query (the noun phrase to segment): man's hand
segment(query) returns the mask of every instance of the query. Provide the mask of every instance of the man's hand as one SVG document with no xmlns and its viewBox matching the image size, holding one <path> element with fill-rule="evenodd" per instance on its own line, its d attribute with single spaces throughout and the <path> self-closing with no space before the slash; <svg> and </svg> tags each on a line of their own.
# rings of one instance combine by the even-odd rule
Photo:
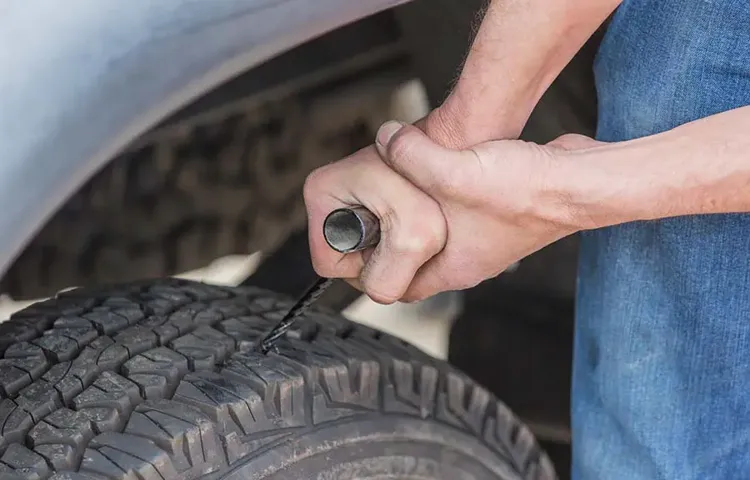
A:
<svg viewBox="0 0 750 480">
<path fill-rule="evenodd" d="M 427 134 L 408 126 L 391 141 L 386 140 L 388 130 L 381 132 L 381 145 L 369 147 L 340 162 L 315 171 L 306 182 L 305 196 L 308 209 L 311 249 L 315 268 L 322 276 L 347 278 L 377 300 L 386 303 L 401 299 L 416 300 L 444 290 L 467 287 L 495 274 L 520 258 L 575 229 L 555 208 L 544 204 L 543 183 L 554 146 L 545 148 L 517 142 L 497 142 L 466 151 L 458 150 L 493 139 L 517 138 L 537 101 L 570 58 L 618 4 L 621 0 L 526 0 L 518 2 L 492 1 L 471 47 L 457 84 L 444 103 L 416 125 Z M 331 209 L 360 203 L 380 217 L 384 240 L 376 250 L 343 257 L 329 249 L 322 236 L 322 222 Z M 490 153 L 498 153 L 500 157 L 490 159 Z"/>
<path fill-rule="evenodd" d="M 305 200 L 308 208 L 311 250 L 314 267 L 321 276 L 348 279 L 375 300 L 382 303 L 419 300 L 443 291 L 468 288 L 505 270 L 509 265 L 580 228 L 561 200 L 546 188 L 547 177 L 558 152 L 597 144 L 582 137 L 565 137 L 548 146 L 509 140 L 484 143 L 468 150 L 450 150 L 433 141 L 418 128 L 390 121 L 379 130 L 376 144 L 345 159 L 317 170 L 309 178 L 305 186 Z M 361 204 L 379 217 L 381 224 L 381 241 L 377 249 L 343 256 L 329 248 L 322 235 L 322 224 L 328 213 L 337 208 Z"/>
<path fill-rule="evenodd" d="M 702 119 L 650 137 L 610 144 L 577 135 L 566 135 L 544 146 L 516 140 L 484 142 L 470 149 L 452 150 L 433 142 L 420 129 L 391 122 L 379 129 L 377 145 L 363 150 L 346 159 L 314 171 L 305 185 L 305 199 L 308 207 L 311 249 L 315 269 L 323 276 L 349 279 L 377 301 L 418 300 L 442 291 L 467 288 L 503 271 L 511 264 L 558 239 L 579 230 L 598 228 L 627 222 L 699 214 L 750 212 L 750 164 L 747 160 L 750 140 L 745 133 L 750 129 L 750 107 L 743 107 Z M 382 240 L 376 250 L 343 256 L 330 249 L 322 236 L 322 224 L 328 213 L 336 208 L 360 204 L 368 208 L 381 219 Z"/>
</svg>

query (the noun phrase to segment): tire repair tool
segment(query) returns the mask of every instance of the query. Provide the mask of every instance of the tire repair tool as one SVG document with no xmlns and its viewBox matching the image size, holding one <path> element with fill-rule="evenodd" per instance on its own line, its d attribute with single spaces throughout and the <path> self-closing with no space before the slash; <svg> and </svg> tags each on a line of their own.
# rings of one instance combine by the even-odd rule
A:
<svg viewBox="0 0 750 480">
<path fill-rule="evenodd" d="M 331 248 L 338 252 L 346 254 L 355 252 L 376 246 L 380 239 L 380 230 L 379 219 L 364 206 L 336 209 L 328 215 L 324 222 L 323 231 L 325 240 Z M 265 355 L 271 350 L 276 342 L 285 335 L 288 331 L 309 309 L 335 280 L 319 277 L 307 290 L 276 325 L 263 337 L 256 346 L 256 350 Z"/>
</svg>

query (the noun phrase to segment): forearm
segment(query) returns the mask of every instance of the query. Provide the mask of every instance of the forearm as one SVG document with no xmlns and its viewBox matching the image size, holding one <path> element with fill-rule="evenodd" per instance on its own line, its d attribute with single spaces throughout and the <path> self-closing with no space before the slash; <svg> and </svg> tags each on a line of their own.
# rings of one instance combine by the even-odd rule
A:
<svg viewBox="0 0 750 480">
<path fill-rule="evenodd" d="M 617 6 L 621 0 L 492 0 L 475 38 L 455 88 L 436 113 L 453 131 L 447 133 L 468 145 L 499 138 L 517 138 L 535 105 L 554 79 L 596 29 Z"/>
<path fill-rule="evenodd" d="M 584 228 L 595 228 L 627 222 L 696 214 L 750 212 L 750 107 L 744 107 L 683 125 L 667 132 L 631 141 L 601 145 L 587 150 L 569 153 L 554 166 L 550 184 L 557 197 Z"/>
</svg>

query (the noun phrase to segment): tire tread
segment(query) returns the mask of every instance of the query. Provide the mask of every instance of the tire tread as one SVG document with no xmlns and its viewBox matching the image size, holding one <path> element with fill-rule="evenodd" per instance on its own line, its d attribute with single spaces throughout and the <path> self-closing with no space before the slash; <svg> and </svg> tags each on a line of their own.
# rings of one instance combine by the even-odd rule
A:
<svg viewBox="0 0 750 480">
<path fill-rule="evenodd" d="M 0 365 L 0 453 L 0 469 L 24 478 L 117 479 L 192 479 L 226 470 L 266 448 L 327 423 L 371 414 L 404 415 L 443 423 L 473 434 L 506 460 L 524 479 L 554 479 L 552 466 L 529 432 L 504 405 L 464 375 L 400 340 L 321 312 L 313 312 L 307 321 L 316 327 L 301 326 L 279 342 L 275 351 L 265 357 L 250 348 L 291 303 L 255 288 L 219 288 L 181 280 L 169 279 L 90 291 L 73 290 L 20 312 L 0 327 L 0 337 L 19 334 L 19 341 L 3 344 Z M 30 318 L 27 328 L 18 326 Z"/>
</svg>

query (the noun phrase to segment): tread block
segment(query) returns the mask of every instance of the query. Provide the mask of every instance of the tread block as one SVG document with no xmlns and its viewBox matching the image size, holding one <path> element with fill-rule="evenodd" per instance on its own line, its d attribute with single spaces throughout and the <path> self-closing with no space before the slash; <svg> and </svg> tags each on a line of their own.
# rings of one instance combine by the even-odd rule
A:
<svg viewBox="0 0 750 480">
<path fill-rule="evenodd" d="M 70 328 L 80 328 L 93 329 L 92 323 L 88 320 L 84 318 L 77 316 L 61 316 L 55 320 L 53 324 L 53 328 L 57 329 Z M 97 331 L 94 329 L 95 333 Z"/>
<path fill-rule="evenodd" d="M 70 402 L 72 398 L 83 391 L 84 387 L 83 381 L 72 373 L 72 362 L 65 362 L 54 365 L 42 378 L 54 387 L 60 394 L 64 403 Z"/>
<path fill-rule="evenodd" d="M 156 298 L 152 296 L 148 301 L 146 305 L 151 312 L 156 315 L 167 315 L 175 310 L 175 306 L 167 300 L 162 298 Z"/>
<path fill-rule="evenodd" d="M 105 335 L 110 335 L 125 328 L 129 325 L 128 319 L 110 310 L 104 310 L 102 311 L 96 311 L 88 313 L 82 315 L 82 317 L 90 321 L 99 333 Z"/>
<path fill-rule="evenodd" d="M 279 428 L 289 428 L 305 426 L 308 422 L 305 409 L 306 400 L 305 379 L 301 372 L 287 363 L 276 359 L 270 359 L 266 355 L 248 354 L 235 354 L 229 360 L 221 372 L 224 377 L 233 379 L 251 386 L 254 391 L 260 392 L 267 417 Z"/>
<path fill-rule="evenodd" d="M 86 444 L 94 435 L 93 426 L 89 418 L 83 413 L 64 408 L 51 413 L 31 429 L 27 436 L 29 444 L 33 447 L 46 444 L 67 444 L 75 447 L 76 451 L 81 451 Z"/>
<path fill-rule="evenodd" d="M 180 334 L 178 328 L 166 322 L 166 319 L 160 326 L 151 327 L 152 330 L 159 339 L 159 344 L 163 345 L 168 343 L 171 340 L 178 337 Z"/>
<path fill-rule="evenodd" d="M 269 322 L 268 320 L 256 315 L 252 315 L 248 316 L 234 317 L 218 322 L 217 327 L 227 334 L 237 333 L 245 335 L 249 334 L 254 335 L 261 335 L 267 332 L 269 328 Z"/>
<path fill-rule="evenodd" d="M 122 368 L 123 372 L 128 378 L 135 374 L 148 374 L 159 375 L 165 378 L 169 385 L 173 386 L 189 371 L 187 358 L 180 354 L 166 347 L 160 347 L 144 352 L 132 358 L 125 363 Z"/>
<path fill-rule="evenodd" d="M 181 451 L 181 445 L 176 445 L 177 441 L 173 434 L 167 431 L 146 414 L 136 410 L 131 416 L 125 427 L 124 432 L 136 436 L 148 439 L 173 456 Z M 194 428 L 194 425 L 177 419 L 173 419 L 173 423 L 177 422 L 182 423 L 184 430 Z M 186 458 L 182 468 L 186 468 L 189 464 Z"/>
<path fill-rule="evenodd" d="M 58 472 L 48 479 L 51 480 L 107 480 L 107 478 L 103 476 L 95 474 L 90 473 L 76 472 Z"/>
<path fill-rule="evenodd" d="M 4 450 L 6 446 L 15 442 L 22 442 L 25 433 L 34 423 L 30 414 L 22 409 L 12 400 L 6 398 L 0 401 L 0 424 L 2 427 L 0 431 L 2 441 L 0 448 Z"/>
<path fill-rule="evenodd" d="M 125 300 L 124 302 L 121 302 L 121 307 L 112 310 L 113 313 L 125 319 L 129 325 L 135 325 L 142 321 L 146 316 L 138 304 L 129 300 Z M 114 299 L 107 299 L 103 306 L 107 307 L 111 305 L 113 306 L 117 304 L 111 300 Z"/>
<path fill-rule="evenodd" d="M 148 291 L 151 296 L 169 301 L 172 305 L 182 305 L 193 302 L 193 300 L 190 295 L 183 291 L 182 289 L 167 285 L 161 284 L 156 284 L 149 287 Z"/>
<path fill-rule="evenodd" d="M 128 358 L 128 350 L 124 347 L 115 343 L 110 337 L 99 337 L 88 345 L 81 353 L 76 360 L 80 361 L 81 370 L 88 373 L 90 371 L 92 376 L 103 370 L 114 370 L 125 362 Z"/>
<path fill-rule="evenodd" d="M 46 334 L 39 338 L 32 341 L 32 343 L 42 348 L 50 360 L 57 362 L 70 360 L 79 350 L 79 345 L 77 341 L 67 336 L 57 333 L 54 329 L 50 333 Z"/>
<path fill-rule="evenodd" d="M 96 450 L 90 449 L 86 449 L 83 456 L 79 470 L 83 473 L 91 473 L 100 475 L 108 479 L 127 480 L 140 480 L 133 470 L 125 470 L 111 459 Z"/>
<path fill-rule="evenodd" d="M 216 431 L 216 425 L 198 409 L 174 401 L 164 400 L 148 401 L 139 405 L 125 428 L 125 432 L 151 440 L 158 446 L 171 453 L 175 467 L 183 473 L 188 465 L 197 473 L 206 474 L 226 464 L 225 453 Z"/>
<path fill-rule="evenodd" d="M 219 424 L 221 433 L 228 434 L 233 432 L 240 435 L 245 435 L 274 428 L 273 424 L 268 421 L 261 396 L 248 385 L 225 377 L 213 372 L 202 372 L 195 374 L 189 374 L 183 379 L 174 395 L 174 399 L 197 407 L 206 413 Z"/>
<path fill-rule="evenodd" d="M 334 361 L 328 362 L 327 366 L 317 368 L 317 383 L 323 395 L 316 395 L 315 400 L 313 422 L 317 423 L 334 420 L 354 413 L 351 406 L 355 406 L 375 410 L 379 408 L 380 392 L 380 364 L 376 361 L 353 361 L 350 366 Z"/>
<path fill-rule="evenodd" d="M 171 390 L 170 385 L 167 384 L 167 379 L 163 376 L 151 374 L 134 374 L 132 375 L 128 375 L 128 379 L 134 382 L 139 388 L 141 397 L 145 399 L 152 399 L 167 398 Z"/>
<path fill-rule="evenodd" d="M 95 432 L 101 433 L 102 432 L 115 431 L 120 430 L 127 420 L 115 407 L 92 407 L 90 408 L 83 408 L 79 410 L 81 414 L 85 415 L 88 420 L 92 423 Z"/>
<path fill-rule="evenodd" d="M 234 292 L 222 288 L 221 286 L 206 284 L 195 285 L 190 283 L 181 286 L 181 290 L 195 299 L 201 301 L 216 299 L 225 299 L 234 297 Z"/>
<path fill-rule="evenodd" d="M 51 480 L 107 480 L 107 478 L 103 476 L 95 474 L 79 472 L 58 472 L 48 479 Z"/>
<path fill-rule="evenodd" d="M 30 414 L 35 421 L 39 421 L 43 417 L 62 406 L 60 395 L 54 387 L 42 379 L 38 379 L 20 391 L 15 401 L 19 407 Z"/>
<path fill-rule="evenodd" d="M 177 352 L 187 357 L 193 370 L 210 369 L 218 363 L 224 360 L 235 349 L 235 343 L 234 339 L 219 331 L 207 326 L 201 326 L 191 333 L 175 339 L 169 342 L 169 346 Z"/>
<path fill-rule="evenodd" d="M 452 416 L 458 419 L 474 433 L 478 435 L 482 434 L 488 407 L 491 397 L 489 393 L 484 389 L 473 385 L 468 382 L 466 378 L 453 372 L 446 373 L 446 393 L 447 409 L 448 417 Z"/>
<path fill-rule="evenodd" d="M 18 341 L 30 341 L 39 335 L 39 329 L 34 327 L 40 325 L 40 322 L 32 321 L 35 319 L 21 318 L 15 319 L 13 318 L 0 324 L 0 351 L 5 351 L 9 346 Z"/>
<path fill-rule="evenodd" d="M 0 359 L 0 393 L 5 397 L 9 397 L 14 395 L 24 387 L 30 384 L 33 380 L 30 374 L 25 370 L 15 365 L 17 359 Z"/>
<path fill-rule="evenodd" d="M 394 393 L 399 402 L 389 402 L 392 409 L 396 406 L 405 407 L 404 403 L 413 408 L 407 409 L 419 414 L 421 418 L 428 418 L 434 414 L 439 375 L 438 369 L 428 365 L 421 365 L 394 359 L 391 363 L 391 379 L 394 386 Z"/>
<path fill-rule="evenodd" d="M 99 337 L 98 332 L 88 322 L 88 325 L 82 326 L 56 327 L 51 333 L 64 336 L 73 340 L 78 344 L 78 349 L 82 348 L 89 343 Z"/>
<path fill-rule="evenodd" d="M 169 323 L 168 317 L 164 316 L 151 316 L 146 318 L 137 324 L 140 327 L 148 329 L 157 337 L 159 345 L 164 345 L 170 340 L 180 335 L 179 330 L 174 326 Z"/>
<path fill-rule="evenodd" d="M 259 299 L 254 298 L 244 302 L 238 301 L 234 298 L 218 299 L 211 302 L 211 309 L 219 314 L 223 318 L 237 317 L 255 313 L 260 313 L 265 312 L 271 309 L 271 305 L 275 304 L 276 299 L 264 297 Z M 258 304 L 264 300 L 268 307 Z"/>
<path fill-rule="evenodd" d="M 120 414 L 127 415 L 135 405 L 141 401 L 140 392 L 138 386 L 131 381 L 113 372 L 104 371 L 91 386 L 73 399 L 73 404 L 77 410 L 87 407 L 109 407 L 117 409 Z"/>
<path fill-rule="evenodd" d="M 209 307 L 204 304 L 193 304 L 182 307 L 166 316 L 166 320 L 163 326 L 178 330 L 178 335 L 184 335 L 192 331 L 196 325 L 196 317 L 207 309 Z"/>
<path fill-rule="evenodd" d="M 202 304 L 198 304 L 202 307 L 195 315 L 194 320 L 194 324 L 198 326 L 211 326 L 217 324 L 225 318 L 226 313 L 217 309 L 212 305 Z"/>
<path fill-rule="evenodd" d="M 159 340 L 157 335 L 151 329 L 139 325 L 135 325 L 127 328 L 113 336 L 114 341 L 118 344 L 126 348 L 128 352 L 128 356 L 131 357 L 150 349 L 157 347 Z"/>
<path fill-rule="evenodd" d="M 235 339 L 239 351 L 247 352 L 251 351 L 256 344 L 268 330 L 269 326 L 269 322 L 261 317 L 257 316 L 244 316 L 227 319 L 217 324 L 216 328 Z"/>
<path fill-rule="evenodd" d="M 522 469 L 526 478 L 545 478 L 543 472 L 553 471 L 553 466 L 547 457 L 540 454 L 540 450 L 536 446 L 536 441 L 530 430 L 519 422 L 507 406 L 499 401 L 493 401 L 491 405 L 483 434 L 483 438 L 497 450 L 502 452 Z"/>
<path fill-rule="evenodd" d="M 14 469 L 4 464 L 0 463 L 0 477 L 4 480 L 25 480 L 20 474 L 16 473 Z"/>
<path fill-rule="evenodd" d="M 94 381 L 98 373 L 105 369 L 113 369 L 122 364 L 128 357 L 127 349 L 114 343 L 110 337 L 100 337 L 82 349 L 78 356 L 71 362 L 60 363 L 52 367 L 43 377 L 47 381 L 55 387 L 62 397 L 66 404 L 79 394 Z"/>
<path fill-rule="evenodd" d="M 12 345 L 6 349 L 4 356 L 6 359 L 13 358 L 35 358 L 44 359 L 45 357 L 44 352 L 42 348 L 29 342 L 20 342 Z"/>
<path fill-rule="evenodd" d="M 180 336 L 188 334 L 195 329 L 197 325 L 204 324 L 212 324 L 217 322 L 223 318 L 215 312 L 209 310 L 209 305 L 192 303 L 184 306 L 167 314 L 158 316 L 153 316 L 138 324 L 141 326 L 150 329 L 158 338 L 158 343 L 163 345 Z"/>
<path fill-rule="evenodd" d="M 48 464 L 52 465 L 55 470 L 68 470 L 76 467 L 79 459 L 74 448 L 69 445 L 63 444 L 45 444 L 34 448 L 34 452 L 44 458 Z"/>
<path fill-rule="evenodd" d="M 20 444 L 14 443 L 9 446 L 0 458 L 0 462 L 15 469 L 15 473 L 23 478 L 30 479 L 43 479 L 50 475 L 50 470 L 48 465 L 43 457 Z"/>
<path fill-rule="evenodd" d="M 49 364 L 44 356 L 36 356 L 32 357 L 23 357 L 7 358 L 0 361 L 14 366 L 28 373 L 32 379 L 36 380 L 38 378 L 47 370 Z"/>
<path fill-rule="evenodd" d="M 95 437 L 89 446 L 90 449 L 94 449 L 105 455 L 124 469 L 136 471 L 140 478 L 177 478 L 177 472 L 166 452 L 159 448 L 152 442 L 142 438 L 122 433 L 108 432 Z"/>
</svg>

